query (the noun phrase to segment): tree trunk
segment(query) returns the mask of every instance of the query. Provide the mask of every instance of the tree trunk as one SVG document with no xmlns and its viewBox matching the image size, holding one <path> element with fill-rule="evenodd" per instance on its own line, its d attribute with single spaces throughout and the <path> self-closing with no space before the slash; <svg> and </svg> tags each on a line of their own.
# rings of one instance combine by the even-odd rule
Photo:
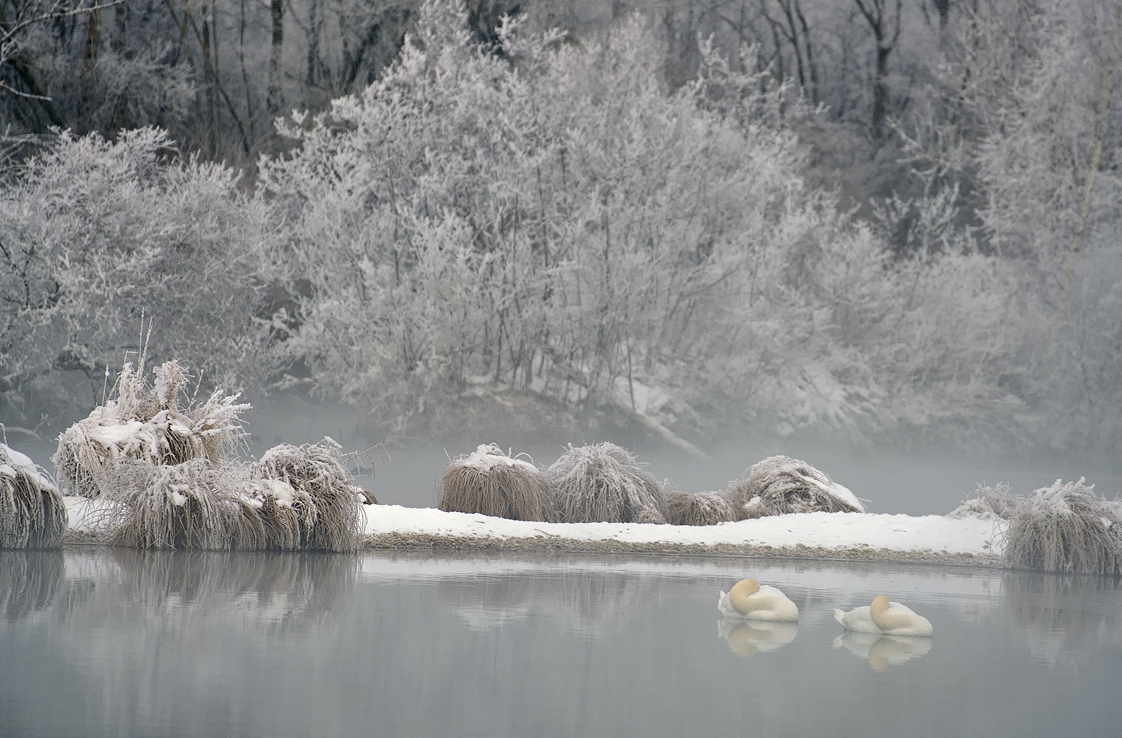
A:
<svg viewBox="0 0 1122 738">
<path fill-rule="evenodd" d="M 281 84 L 281 68 L 284 37 L 284 0 L 271 0 L 272 34 L 266 106 L 269 113 L 275 116 L 279 115 L 284 105 Z"/>
</svg>

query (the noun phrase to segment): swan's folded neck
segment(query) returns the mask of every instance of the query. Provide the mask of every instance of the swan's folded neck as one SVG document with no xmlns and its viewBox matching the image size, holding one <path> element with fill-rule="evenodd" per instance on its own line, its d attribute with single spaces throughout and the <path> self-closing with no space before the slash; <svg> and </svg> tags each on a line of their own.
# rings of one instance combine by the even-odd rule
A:
<svg viewBox="0 0 1122 738">
<path fill-rule="evenodd" d="M 876 626 L 882 630 L 889 631 L 908 627 L 913 624 L 912 619 L 908 617 L 906 613 L 900 613 L 896 614 L 888 612 L 890 605 L 890 601 L 886 595 L 880 595 L 875 598 L 870 606 L 870 616 Z"/>
<path fill-rule="evenodd" d="M 754 611 L 766 608 L 769 603 L 758 598 L 751 597 L 759 591 L 759 583 L 753 579 L 746 579 L 739 582 L 731 588 L 728 597 L 730 603 L 736 611 L 743 615 L 747 615 Z"/>
</svg>

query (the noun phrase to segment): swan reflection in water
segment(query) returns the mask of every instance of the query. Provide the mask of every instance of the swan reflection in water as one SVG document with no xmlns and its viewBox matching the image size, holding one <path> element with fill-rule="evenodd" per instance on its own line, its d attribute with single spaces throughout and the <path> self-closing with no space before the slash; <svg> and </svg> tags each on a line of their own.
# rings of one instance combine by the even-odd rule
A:
<svg viewBox="0 0 1122 738">
<path fill-rule="evenodd" d="M 751 621 L 724 617 L 718 621 L 718 635 L 726 641 L 731 652 L 742 658 L 749 658 L 759 652 L 769 652 L 774 651 L 792 642 L 798 634 L 798 623 L 788 622 Z"/>
<path fill-rule="evenodd" d="M 900 636 L 860 632 L 848 631 L 836 638 L 833 643 L 834 648 L 845 648 L 859 658 L 867 660 L 874 671 L 882 672 L 890 666 L 898 666 L 908 661 L 926 655 L 932 647 L 932 639 L 928 637 Z"/>
</svg>

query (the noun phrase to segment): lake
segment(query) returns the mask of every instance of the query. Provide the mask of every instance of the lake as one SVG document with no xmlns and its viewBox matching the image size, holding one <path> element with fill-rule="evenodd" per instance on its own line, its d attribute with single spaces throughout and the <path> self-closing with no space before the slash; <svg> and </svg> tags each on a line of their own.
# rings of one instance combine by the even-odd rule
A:
<svg viewBox="0 0 1122 738">
<path fill-rule="evenodd" d="M 0 562 L 0 736 L 579 736 L 819 736 L 944 736 L 1117 735 L 1122 721 L 1122 586 L 1115 580 L 942 567 L 689 557 L 501 556 L 160 553 L 71 548 L 63 552 L 1 552 Z M 926 616 L 936 628 L 933 640 L 844 636 L 831 611 L 866 604 L 883 591 Z M 797 627 L 721 623 L 716 606 L 717 594 L 747 575 L 781 588 L 803 613 Z"/>
</svg>

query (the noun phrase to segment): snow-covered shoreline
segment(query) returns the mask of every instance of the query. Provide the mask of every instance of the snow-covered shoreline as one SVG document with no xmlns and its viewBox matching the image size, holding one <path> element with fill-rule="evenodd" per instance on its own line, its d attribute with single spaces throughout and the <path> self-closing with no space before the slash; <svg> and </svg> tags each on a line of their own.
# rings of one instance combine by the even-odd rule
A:
<svg viewBox="0 0 1122 738">
<path fill-rule="evenodd" d="M 489 549 L 627 553 L 674 553 L 923 562 L 1000 567 L 1003 523 L 976 518 L 954 519 L 943 516 L 914 516 L 885 514 L 813 513 L 782 515 L 709 526 L 686 526 L 608 523 L 569 524 L 514 521 L 474 514 L 444 512 L 436 509 L 379 505 L 366 507 L 366 549 L 403 548 L 445 550 Z M 97 522 L 102 506 L 85 498 L 66 497 L 71 529 L 66 543 L 98 543 Z"/>
</svg>

